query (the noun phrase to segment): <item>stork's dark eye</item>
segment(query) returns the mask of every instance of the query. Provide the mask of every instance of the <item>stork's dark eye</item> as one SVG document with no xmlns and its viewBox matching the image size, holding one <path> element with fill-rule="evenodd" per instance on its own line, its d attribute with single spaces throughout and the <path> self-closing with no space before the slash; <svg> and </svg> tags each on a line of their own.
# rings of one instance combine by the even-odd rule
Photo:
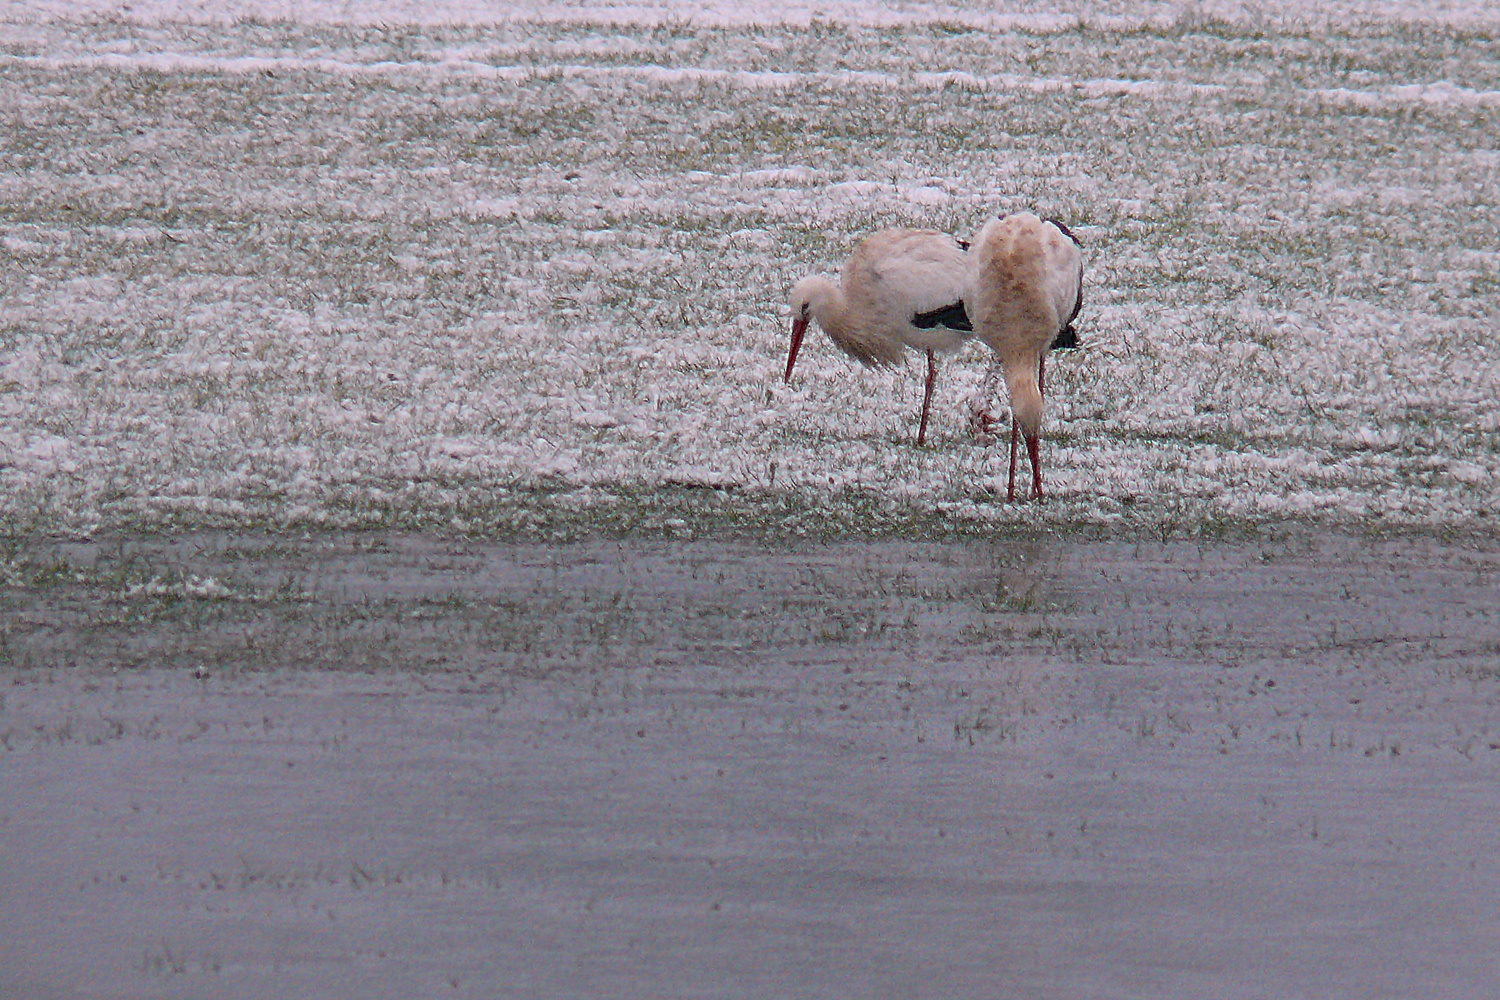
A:
<svg viewBox="0 0 1500 1000">
<path fill-rule="evenodd" d="M 801 306 L 800 313 L 802 318 L 808 318 L 810 311 L 810 302 L 804 302 Z"/>
</svg>

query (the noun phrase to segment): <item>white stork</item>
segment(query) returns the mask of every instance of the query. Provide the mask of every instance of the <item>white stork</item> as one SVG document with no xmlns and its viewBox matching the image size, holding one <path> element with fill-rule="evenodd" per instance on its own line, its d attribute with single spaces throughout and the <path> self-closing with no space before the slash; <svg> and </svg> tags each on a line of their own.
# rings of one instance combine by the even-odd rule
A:
<svg viewBox="0 0 1500 1000">
<path fill-rule="evenodd" d="M 797 283 L 790 296 L 793 321 L 785 378 L 789 382 L 808 323 L 814 318 L 838 348 L 854 359 L 870 367 L 890 367 L 904 362 L 906 347 L 926 352 L 927 374 L 917 445 L 924 444 L 937 368 L 936 354 L 956 351 L 973 333 L 964 305 L 963 294 L 969 271 L 967 244 L 939 231 L 897 228 L 878 231 L 859 242 L 843 267 L 841 285 L 814 274 Z"/>
<path fill-rule="evenodd" d="M 990 220 L 981 230 L 970 249 L 971 267 L 964 296 L 976 335 L 993 349 L 1003 369 L 1011 402 L 1012 419 L 1008 498 L 1014 500 L 1018 433 L 1025 436 L 1033 473 L 1033 495 L 1039 499 L 1043 493 L 1039 461 L 1039 434 L 1043 412 L 1043 380 L 1045 352 L 1052 346 L 1072 346 L 1077 343 L 1072 324 L 1082 306 L 1082 254 L 1077 238 L 1062 224 L 1026 212 Z"/>
</svg>

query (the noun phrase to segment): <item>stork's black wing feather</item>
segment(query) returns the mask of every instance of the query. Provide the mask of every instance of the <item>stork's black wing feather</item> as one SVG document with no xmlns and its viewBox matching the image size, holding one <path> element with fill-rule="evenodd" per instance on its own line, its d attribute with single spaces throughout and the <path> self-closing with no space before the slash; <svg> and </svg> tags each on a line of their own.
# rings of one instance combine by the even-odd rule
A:
<svg viewBox="0 0 1500 1000">
<path fill-rule="evenodd" d="M 1042 221 L 1052 224 L 1057 228 L 1076 245 L 1081 246 L 1081 242 L 1078 238 L 1067 225 L 1058 220 L 1049 218 Z"/>
<path fill-rule="evenodd" d="M 930 329 L 941 326 L 950 329 L 965 332 L 972 332 L 973 328 L 962 300 L 936 309 L 915 314 L 910 322 L 919 329 Z"/>
<path fill-rule="evenodd" d="M 1082 267 L 1081 262 L 1078 271 L 1078 291 L 1074 307 L 1068 319 L 1065 324 L 1065 327 L 1070 327 L 1079 314 L 1083 303 L 1083 278 Z"/>
<path fill-rule="evenodd" d="M 1050 346 L 1053 349 L 1064 349 L 1077 348 L 1079 343 L 1076 331 L 1073 324 L 1080 312 L 1083 302 L 1083 268 L 1080 260 L 1078 271 L 1078 291 L 1073 309 L 1063 328 L 1055 338 Z M 1059 223 L 1054 223 L 1068 235 L 1077 242 L 1070 232 Z"/>
</svg>

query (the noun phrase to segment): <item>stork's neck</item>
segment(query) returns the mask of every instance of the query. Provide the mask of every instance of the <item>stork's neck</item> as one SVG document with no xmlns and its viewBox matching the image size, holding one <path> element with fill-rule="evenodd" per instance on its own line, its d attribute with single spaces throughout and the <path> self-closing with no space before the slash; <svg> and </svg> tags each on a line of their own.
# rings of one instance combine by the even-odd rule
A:
<svg viewBox="0 0 1500 1000">
<path fill-rule="evenodd" d="M 841 286 L 826 278 L 819 276 L 813 276 L 805 280 L 803 291 L 809 304 L 812 315 L 822 330 L 836 342 L 841 342 L 849 328 L 849 312 L 847 300 Z"/>
<path fill-rule="evenodd" d="M 1030 438 L 1039 433 L 1043 412 L 1043 399 L 1038 380 L 1038 357 L 1013 365 L 1005 366 L 1005 377 L 1014 417 Z"/>
</svg>

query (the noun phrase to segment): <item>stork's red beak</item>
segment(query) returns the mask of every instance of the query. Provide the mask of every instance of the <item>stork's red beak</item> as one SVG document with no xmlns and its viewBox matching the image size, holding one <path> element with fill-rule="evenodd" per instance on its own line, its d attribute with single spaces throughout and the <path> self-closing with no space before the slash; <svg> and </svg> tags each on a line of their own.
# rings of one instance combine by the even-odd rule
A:
<svg viewBox="0 0 1500 1000">
<path fill-rule="evenodd" d="M 1039 433 L 1024 433 L 1033 473 L 1033 500 L 1040 500 L 1042 496 L 1042 479 L 1040 470 L 1039 449 Z"/>
<path fill-rule="evenodd" d="M 800 316 L 793 321 L 790 344 L 784 380 L 789 382 L 792 375 L 796 359 L 810 320 L 805 316 Z"/>
<path fill-rule="evenodd" d="M 1015 486 L 1018 446 L 1018 438 L 1023 438 L 1030 459 L 1033 477 L 1033 500 L 1040 500 L 1042 496 L 1042 484 L 1039 460 L 1039 433 L 1033 433 L 1021 429 L 1018 421 L 1012 415 L 1012 428 L 1010 450 L 1008 501 L 1015 501 Z"/>
</svg>

